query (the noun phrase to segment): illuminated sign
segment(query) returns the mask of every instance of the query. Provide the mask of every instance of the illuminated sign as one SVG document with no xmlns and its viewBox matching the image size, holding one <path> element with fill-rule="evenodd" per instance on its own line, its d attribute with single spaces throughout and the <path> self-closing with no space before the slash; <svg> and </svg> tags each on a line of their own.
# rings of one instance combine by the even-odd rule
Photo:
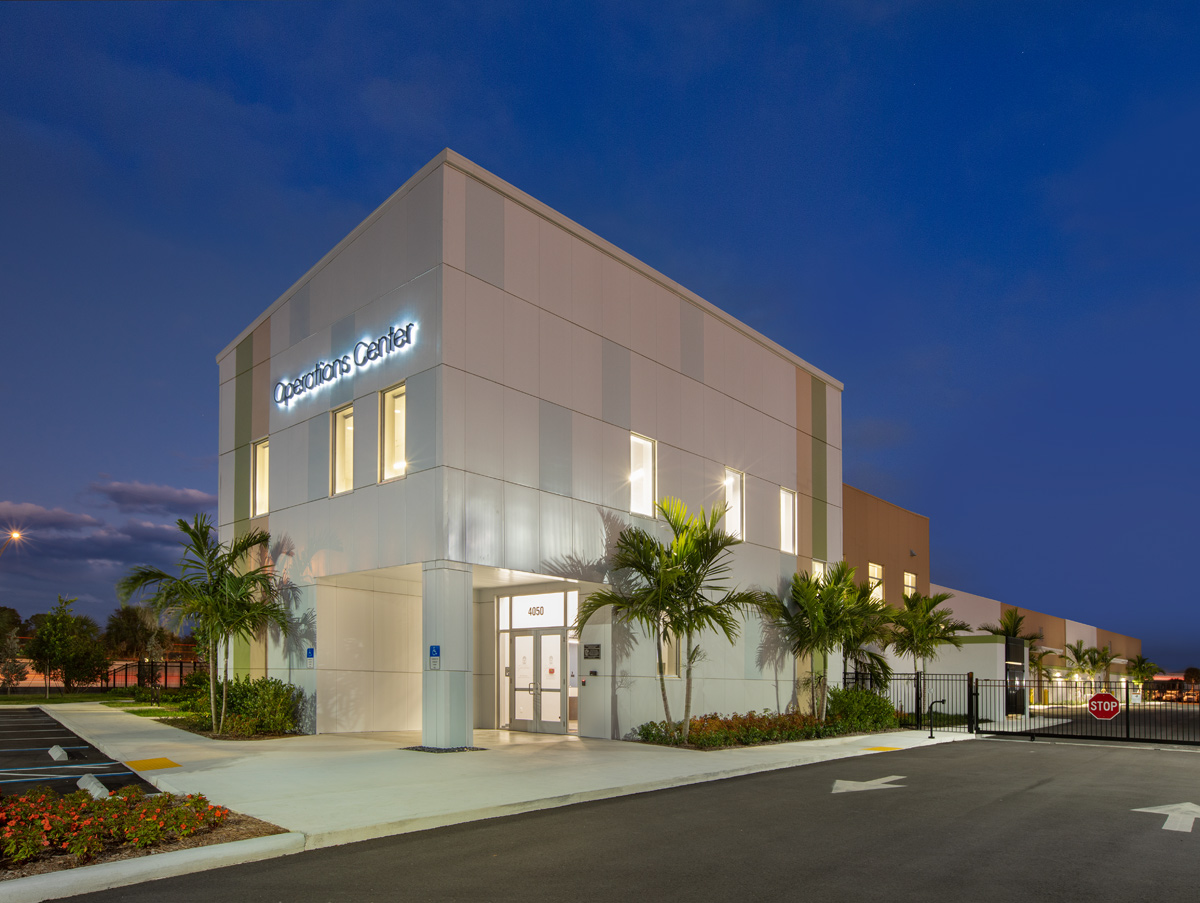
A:
<svg viewBox="0 0 1200 903">
<path fill-rule="evenodd" d="M 274 389 L 274 400 L 280 407 L 285 407 L 293 400 L 304 394 L 328 387 L 343 377 L 351 375 L 357 370 L 366 368 L 392 354 L 407 350 L 413 343 L 416 324 L 411 322 L 402 327 L 392 326 L 387 333 L 376 339 L 359 341 L 351 352 L 327 362 L 319 360 L 312 369 L 295 378 L 277 383 Z"/>
</svg>

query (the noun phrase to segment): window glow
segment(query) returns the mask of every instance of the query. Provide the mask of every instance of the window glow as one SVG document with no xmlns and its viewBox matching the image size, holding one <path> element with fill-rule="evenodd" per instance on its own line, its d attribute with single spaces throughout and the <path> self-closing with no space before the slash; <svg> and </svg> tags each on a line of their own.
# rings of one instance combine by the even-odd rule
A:
<svg viewBox="0 0 1200 903">
<path fill-rule="evenodd" d="M 910 572 L 904 572 L 904 595 L 910 595 L 917 592 L 917 579 L 915 574 Z"/>
<path fill-rule="evenodd" d="M 875 563 L 868 563 L 868 577 L 872 584 L 872 598 L 880 601 L 884 601 L 883 582 L 883 566 Z"/>
<path fill-rule="evenodd" d="M 261 516 L 267 514 L 269 509 L 269 440 L 262 440 L 253 446 L 253 490 L 251 504 L 252 516 Z"/>
<path fill-rule="evenodd" d="M 655 509 L 655 482 L 654 478 L 655 456 L 655 445 L 653 440 L 631 433 L 630 511 L 634 514 L 654 517 Z"/>
<path fill-rule="evenodd" d="M 797 554 L 796 499 L 796 493 L 786 488 L 780 488 L 780 519 L 781 534 L 780 550 L 789 554 Z"/>
<path fill-rule="evenodd" d="M 353 487 L 353 407 L 347 407 L 333 413 L 333 427 L 334 433 L 332 471 L 333 475 L 332 484 L 333 494 L 351 491 Z"/>
<path fill-rule="evenodd" d="M 403 476 L 406 471 L 405 445 L 406 439 L 406 394 L 404 385 L 381 392 L 381 407 L 382 415 L 380 481 Z"/>
<path fill-rule="evenodd" d="M 726 467 L 725 476 L 726 511 L 725 518 L 725 531 L 738 539 L 743 539 L 743 512 L 743 496 L 744 474 Z"/>
</svg>

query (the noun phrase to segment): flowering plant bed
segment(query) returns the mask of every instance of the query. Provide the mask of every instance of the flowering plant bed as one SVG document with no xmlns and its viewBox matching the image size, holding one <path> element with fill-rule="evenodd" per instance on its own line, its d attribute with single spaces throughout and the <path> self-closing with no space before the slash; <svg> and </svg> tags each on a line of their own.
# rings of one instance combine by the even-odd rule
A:
<svg viewBox="0 0 1200 903">
<path fill-rule="evenodd" d="M 822 722 L 809 714 L 758 712 L 744 714 L 720 715 L 714 713 L 693 717 L 690 722 L 687 743 L 683 743 L 679 730 L 669 731 L 666 722 L 648 722 L 635 729 L 642 742 L 699 749 L 714 749 L 826 738 L 852 732 L 854 728 L 839 719 Z"/>
<path fill-rule="evenodd" d="M 168 794 L 148 796 L 138 787 L 125 787 L 98 801 L 84 790 L 61 796 L 50 788 L 36 788 L 20 795 L 0 799 L 0 878 L 16 877 L 103 860 L 122 858 L 153 849 L 176 849 L 281 832 L 276 826 L 238 816 L 198 795 L 179 797 Z M 232 837 L 226 829 L 232 821 L 242 823 Z M 248 834 L 246 820 L 253 823 Z"/>
</svg>

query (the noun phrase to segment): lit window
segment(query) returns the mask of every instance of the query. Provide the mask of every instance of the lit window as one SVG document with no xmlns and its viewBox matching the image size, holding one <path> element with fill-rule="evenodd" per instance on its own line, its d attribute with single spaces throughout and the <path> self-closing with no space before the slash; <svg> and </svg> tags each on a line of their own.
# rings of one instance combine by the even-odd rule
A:
<svg viewBox="0 0 1200 903">
<path fill-rule="evenodd" d="M 904 594 L 907 596 L 917 592 L 917 578 L 915 574 L 910 572 L 904 572 Z"/>
<path fill-rule="evenodd" d="M 872 598 L 880 601 L 884 600 L 883 583 L 883 566 L 869 562 L 868 567 L 868 577 L 872 586 Z"/>
<path fill-rule="evenodd" d="M 660 639 L 661 662 L 660 667 L 663 675 L 669 677 L 680 677 L 680 645 L 674 636 L 664 633 Z"/>
<path fill-rule="evenodd" d="M 381 470 L 380 477 L 381 481 L 403 476 L 406 470 L 405 444 L 406 406 L 405 386 L 398 386 L 381 393 L 382 417 L 381 442 Z"/>
<path fill-rule="evenodd" d="M 780 488 L 780 516 L 781 536 L 780 549 L 787 554 L 797 554 L 796 503 L 796 492 L 785 488 Z"/>
<path fill-rule="evenodd" d="M 814 559 L 812 563 L 812 567 L 811 576 L 815 579 L 820 580 L 824 578 L 827 570 L 827 566 L 826 562 Z"/>
<path fill-rule="evenodd" d="M 349 406 L 333 412 L 333 438 L 332 483 L 333 495 L 350 491 L 353 487 L 353 407 Z"/>
<path fill-rule="evenodd" d="M 252 479 L 253 495 L 251 507 L 252 516 L 260 516 L 268 513 L 269 499 L 268 495 L 269 485 L 269 441 L 265 439 L 254 444 L 252 457 L 253 475 Z"/>
<path fill-rule="evenodd" d="M 631 434 L 631 464 L 630 485 L 631 489 L 630 510 L 634 514 L 649 516 L 654 516 L 655 510 L 655 445 L 654 441 L 636 434 Z"/>
<path fill-rule="evenodd" d="M 743 539 L 743 496 L 744 474 L 726 467 L 725 474 L 725 499 L 726 503 L 725 526 L 726 532 L 738 539 Z"/>
</svg>

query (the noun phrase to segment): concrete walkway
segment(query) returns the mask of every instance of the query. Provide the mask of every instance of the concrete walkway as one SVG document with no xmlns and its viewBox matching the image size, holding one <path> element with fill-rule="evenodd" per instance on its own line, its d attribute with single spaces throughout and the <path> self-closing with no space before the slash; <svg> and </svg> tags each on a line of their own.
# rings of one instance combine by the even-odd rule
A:
<svg viewBox="0 0 1200 903">
<path fill-rule="evenodd" d="M 477 729 L 474 743 L 487 751 L 435 754 L 403 750 L 420 743 L 420 732 L 407 732 L 304 736 L 264 741 L 215 741 L 93 702 L 46 707 L 52 716 L 118 761 L 126 762 L 160 789 L 180 793 L 202 793 L 214 802 L 303 834 L 308 849 L 474 820 L 826 761 L 970 738 L 966 733 L 939 733 L 933 742 L 926 733 L 908 731 L 706 752 L 673 749 L 627 742 Z"/>
</svg>

